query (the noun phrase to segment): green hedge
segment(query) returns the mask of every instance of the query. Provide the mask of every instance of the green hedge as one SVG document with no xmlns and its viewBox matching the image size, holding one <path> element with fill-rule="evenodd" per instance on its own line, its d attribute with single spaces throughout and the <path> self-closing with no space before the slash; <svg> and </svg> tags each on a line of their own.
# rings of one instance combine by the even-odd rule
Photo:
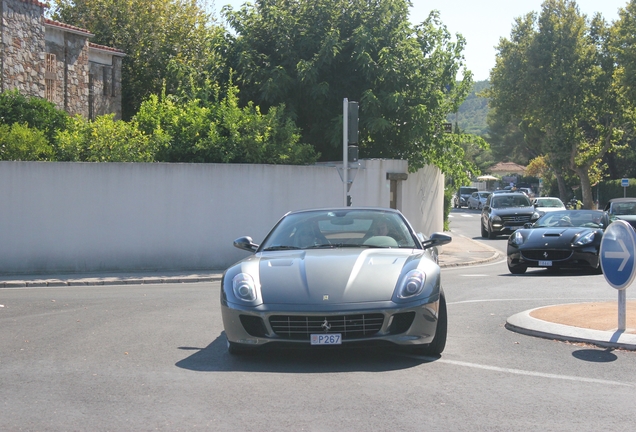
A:
<svg viewBox="0 0 636 432">
<path fill-rule="evenodd" d="M 629 185 L 626 189 L 621 186 L 621 179 L 601 181 L 601 182 L 592 188 L 594 196 L 594 200 L 599 200 L 599 208 L 602 209 L 611 198 L 619 198 L 624 196 L 631 197 L 636 197 L 636 179 L 631 178 L 629 181 Z"/>
</svg>

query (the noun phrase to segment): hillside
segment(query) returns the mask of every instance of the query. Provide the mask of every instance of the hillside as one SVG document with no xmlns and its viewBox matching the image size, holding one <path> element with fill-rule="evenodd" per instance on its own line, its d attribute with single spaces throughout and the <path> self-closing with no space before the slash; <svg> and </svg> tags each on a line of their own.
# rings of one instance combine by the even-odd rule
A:
<svg viewBox="0 0 636 432">
<path fill-rule="evenodd" d="M 461 106 L 458 113 L 451 114 L 447 117 L 448 121 L 454 124 L 458 123 L 461 130 L 467 133 L 483 136 L 488 135 L 488 128 L 486 119 L 488 111 L 487 99 L 476 95 L 490 86 L 488 80 L 475 82 L 473 90 Z"/>
</svg>

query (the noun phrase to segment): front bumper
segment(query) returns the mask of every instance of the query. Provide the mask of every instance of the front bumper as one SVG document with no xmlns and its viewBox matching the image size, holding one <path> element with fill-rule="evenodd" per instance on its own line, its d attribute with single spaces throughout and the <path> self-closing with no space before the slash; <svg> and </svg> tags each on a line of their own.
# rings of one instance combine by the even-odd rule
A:
<svg viewBox="0 0 636 432">
<path fill-rule="evenodd" d="M 510 266 L 516 266 L 521 265 L 529 267 L 548 268 L 591 268 L 595 269 L 599 267 L 599 247 L 593 245 L 582 247 L 574 247 L 567 249 L 520 249 L 508 245 L 507 256 L 507 261 Z"/>
<path fill-rule="evenodd" d="M 256 308 L 247 308 L 232 304 L 222 303 L 221 308 L 224 327 L 228 341 L 245 346 L 259 347 L 272 343 L 283 343 L 301 347 L 310 347 L 310 334 L 342 333 L 342 346 L 366 344 L 372 345 L 379 342 L 387 342 L 402 346 L 413 346 L 431 343 L 436 333 L 439 295 L 422 302 L 404 305 L 390 302 L 374 305 L 365 304 L 355 305 L 343 305 L 327 311 L 294 310 L 288 305 L 262 305 Z M 324 322 L 331 329 L 327 330 L 320 326 Z"/>
</svg>

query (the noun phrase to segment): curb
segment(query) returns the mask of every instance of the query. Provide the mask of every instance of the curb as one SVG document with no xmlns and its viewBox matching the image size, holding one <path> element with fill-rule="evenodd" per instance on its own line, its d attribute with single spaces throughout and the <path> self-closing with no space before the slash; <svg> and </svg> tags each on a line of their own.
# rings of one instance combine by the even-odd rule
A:
<svg viewBox="0 0 636 432">
<path fill-rule="evenodd" d="M 148 276 L 150 277 L 139 277 L 119 278 L 115 277 L 103 278 L 95 278 L 59 279 L 48 279 L 25 281 L 27 280 L 10 280 L 0 281 L 0 288 L 51 287 L 84 286 L 124 285 L 156 284 L 171 283 L 182 283 L 211 282 L 221 280 L 222 276 L 221 273 L 207 276 L 200 275 L 190 276 L 164 277 Z"/>
<path fill-rule="evenodd" d="M 507 329 L 518 333 L 530 336 L 561 341 L 583 343 L 594 345 L 606 348 L 615 348 L 636 351 L 636 335 L 618 332 L 594 330 L 554 323 L 534 318 L 530 315 L 532 311 L 542 308 L 537 308 L 518 313 L 508 318 L 505 325 Z"/>
</svg>

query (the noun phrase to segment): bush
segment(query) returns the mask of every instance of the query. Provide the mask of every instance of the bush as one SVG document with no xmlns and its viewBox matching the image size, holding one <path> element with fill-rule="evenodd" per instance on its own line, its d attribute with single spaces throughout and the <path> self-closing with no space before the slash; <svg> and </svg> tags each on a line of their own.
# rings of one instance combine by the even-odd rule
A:
<svg viewBox="0 0 636 432">
<path fill-rule="evenodd" d="M 0 160 L 9 161 L 43 161 L 54 160 L 55 156 L 55 152 L 42 131 L 34 128 L 30 128 L 27 124 L 14 123 L 10 125 L 6 124 L 0 124 Z"/>
<path fill-rule="evenodd" d="M 98 117 L 93 121 L 89 121 L 80 116 L 73 117 L 69 123 L 69 127 L 64 131 L 60 132 L 56 137 L 58 144 L 59 160 L 68 161 L 109 162 L 153 162 L 158 142 L 163 136 L 149 136 L 140 131 L 135 122 L 126 122 L 121 120 L 115 121 L 113 114 Z"/>
<path fill-rule="evenodd" d="M 28 98 L 22 95 L 17 90 L 0 93 L 0 124 L 12 125 L 16 123 L 25 124 L 32 128 L 42 130 L 49 144 L 54 145 L 54 137 L 57 131 L 65 129 L 69 116 L 65 111 L 57 109 L 54 104 L 41 98 L 33 97 Z"/>
</svg>

